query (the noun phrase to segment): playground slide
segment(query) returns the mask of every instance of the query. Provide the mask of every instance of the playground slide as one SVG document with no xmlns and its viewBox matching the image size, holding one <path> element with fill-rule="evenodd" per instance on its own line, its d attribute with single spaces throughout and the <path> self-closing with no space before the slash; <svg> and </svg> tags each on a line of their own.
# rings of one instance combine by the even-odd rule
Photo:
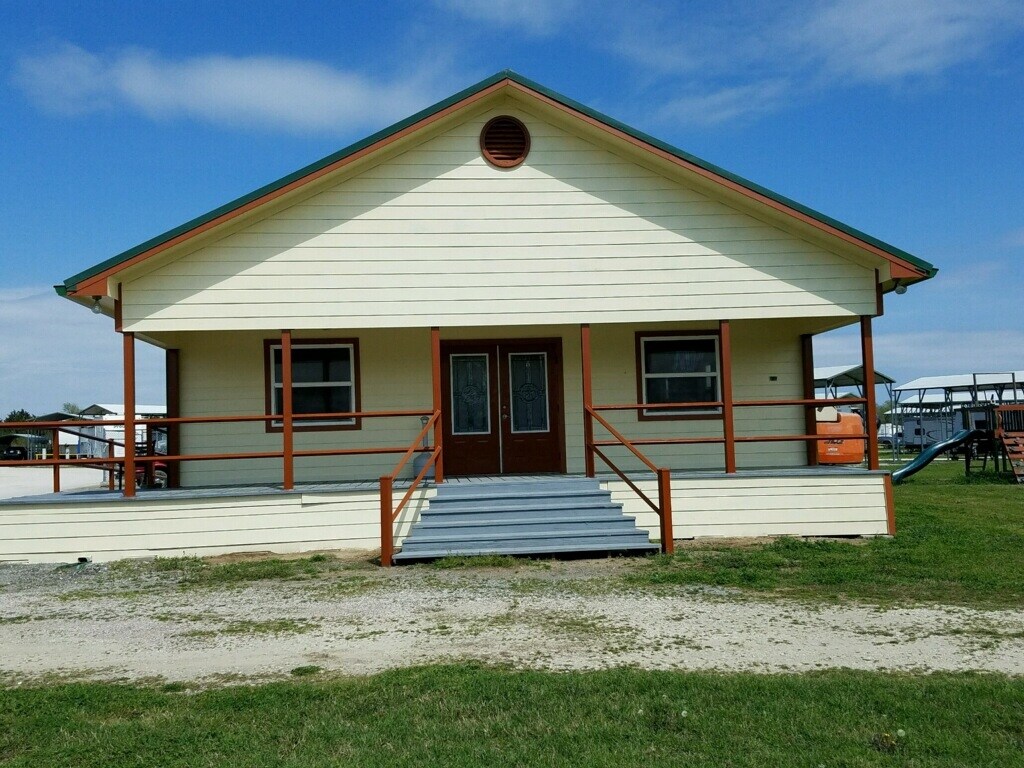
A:
<svg viewBox="0 0 1024 768">
<path fill-rule="evenodd" d="M 939 455 L 957 447 L 974 438 L 984 436 L 984 431 L 963 429 L 948 439 L 937 443 L 925 449 L 910 463 L 892 472 L 891 476 L 894 482 L 898 483 L 915 474 L 929 464 Z"/>
</svg>

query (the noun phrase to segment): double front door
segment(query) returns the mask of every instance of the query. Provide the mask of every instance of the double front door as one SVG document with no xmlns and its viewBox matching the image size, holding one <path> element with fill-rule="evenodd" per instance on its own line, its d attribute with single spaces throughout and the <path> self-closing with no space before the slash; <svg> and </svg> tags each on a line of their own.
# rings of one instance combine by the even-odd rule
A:
<svg viewBox="0 0 1024 768">
<path fill-rule="evenodd" d="M 561 340 L 508 340 L 504 341 L 442 342 L 442 382 L 444 437 L 444 457 L 446 474 L 463 475 L 565 472 L 565 461 L 561 350 Z"/>
</svg>

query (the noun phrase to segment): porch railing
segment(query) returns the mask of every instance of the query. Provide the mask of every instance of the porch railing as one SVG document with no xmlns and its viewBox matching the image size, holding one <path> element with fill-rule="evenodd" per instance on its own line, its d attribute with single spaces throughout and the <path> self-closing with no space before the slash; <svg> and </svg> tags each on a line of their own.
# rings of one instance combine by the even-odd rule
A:
<svg viewBox="0 0 1024 768">
<path fill-rule="evenodd" d="M 669 469 L 657 466 L 639 450 L 638 446 L 690 445 L 723 445 L 725 471 L 730 474 L 737 472 L 736 444 L 764 442 L 803 442 L 809 445 L 836 439 L 870 441 L 868 433 L 848 435 L 789 434 L 773 435 L 736 435 L 731 412 L 736 408 L 760 408 L 780 406 L 808 408 L 835 405 L 867 404 L 866 398 L 844 398 L 840 399 L 805 399 L 698 402 L 648 404 L 623 404 L 585 405 L 585 464 L 588 477 L 595 475 L 594 456 L 598 457 L 634 491 L 659 516 L 663 551 L 672 552 L 671 474 Z M 723 436 L 706 436 L 628 439 L 598 412 L 622 411 L 667 410 L 695 410 L 722 409 L 721 413 L 710 416 L 723 422 Z M 610 446 L 622 446 L 629 450 L 643 465 L 655 473 L 658 479 L 659 503 L 655 504 L 601 449 Z M 594 439 L 593 424 L 596 420 L 614 439 Z"/>
<path fill-rule="evenodd" d="M 638 495 L 659 517 L 659 527 L 662 553 L 670 554 L 674 551 L 674 543 L 671 498 L 671 483 L 670 470 L 666 468 L 659 468 L 652 462 L 627 439 L 597 412 L 601 407 L 586 406 L 586 418 L 595 420 L 613 436 L 614 440 L 593 441 L 587 449 L 595 454 Z M 621 445 L 625 447 L 656 475 L 658 487 L 658 504 L 651 500 L 598 446 Z"/>
<path fill-rule="evenodd" d="M 394 524 L 409 501 L 429 472 L 431 468 L 435 468 L 435 483 L 443 482 L 443 470 L 439 462 L 442 450 L 441 444 L 432 447 L 421 446 L 427 435 L 440 422 L 441 412 L 436 410 L 425 423 L 422 430 L 403 455 L 390 474 L 380 477 L 381 565 L 388 568 L 393 564 L 394 546 Z M 430 451 L 428 459 L 414 479 L 398 505 L 393 508 L 393 490 L 395 482 L 414 453 Z"/>
<path fill-rule="evenodd" d="M 293 467 L 295 459 L 304 457 L 393 454 L 405 454 L 410 450 L 408 445 L 355 448 L 320 448 L 297 450 L 292 447 L 290 430 L 282 429 L 282 448 L 278 450 L 211 453 L 189 453 L 136 455 L 134 434 L 122 444 L 108 439 L 107 457 L 62 458 L 57 450 L 54 456 L 45 459 L 1 460 L 0 466 L 49 466 L 53 468 L 53 492 L 60 492 L 60 468 L 69 467 L 108 468 L 123 475 L 124 494 L 128 497 L 136 495 L 134 471 L 125 472 L 128 465 L 146 467 L 156 463 L 172 464 L 189 461 L 280 459 L 283 465 L 283 489 L 290 490 L 293 486 Z M 167 427 L 184 424 L 270 423 L 282 421 L 281 414 L 204 416 L 131 419 L 12 422 L 1 422 L 0 428 L 20 430 L 51 430 L 55 433 L 85 427 L 125 427 L 129 423 L 133 432 L 136 427 Z M 406 417 L 435 417 L 436 410 L 402 410 L 304 414 L 292 414 L 293 422 Z M 112 456 L 114 444 L 124 447 L 126 456 Z M 430 423 L 437 426 L 436 417 Z"/>
<path fill-rule="evenodd" d="M 1001 438 L 1006 433 L 1011 432 L 1024 432 L 1024 405 L 997 405 L 995 410 L 997 418 L 997 436 Z"/>
</svg>

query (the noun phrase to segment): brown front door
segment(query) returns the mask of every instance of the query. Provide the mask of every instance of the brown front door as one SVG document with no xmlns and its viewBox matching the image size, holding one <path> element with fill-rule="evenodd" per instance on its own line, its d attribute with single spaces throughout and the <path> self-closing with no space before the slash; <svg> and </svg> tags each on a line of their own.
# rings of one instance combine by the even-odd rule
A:
<svg viewBox="0 0 1024 768">
<path fill-rule="evenodd" d="M 449 475 L 467 475 L 565 472 L 564 425 L 560 340 L 508 340 L 504 341 L 442 342 L 442 376 L 445 467 Z"/>
</svg>

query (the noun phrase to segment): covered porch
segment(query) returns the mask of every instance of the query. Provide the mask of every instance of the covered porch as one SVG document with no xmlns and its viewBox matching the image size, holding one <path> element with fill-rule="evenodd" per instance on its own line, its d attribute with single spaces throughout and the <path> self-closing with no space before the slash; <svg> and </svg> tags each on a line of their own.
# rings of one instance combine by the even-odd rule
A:
<svg viewBox="0 0 1024 768">
<path fill-rule="evenodd" d="M 297 483 L 290 491 L 272 483 L 167 489 L 141 488 L 131 500 L 118 491 L 100 490 L 66 492 L 0 500 L 0 562 L 76 562 L 80 557 L 98 562 L 133 557 L 211 555 L 249 551 L 298 552 L 328 549 L 383 549 L 379 479 L 356 482 Z M 671 472 L 672 540 L 709 536 L 732 537 L 784 535 L 805 536 L 868 536 L 889 534 L 895 525 L 888 473 L 819 466 L 766 470 Z M 662 518 L 621 478 L 611 472 L 597 472 L 595 481 L 652 540 L 660 542 Z M 427 479 L 414 490 L 407 505 L 390 522 L 392 554 L 400 551 L 410 531 L 437 493 L 437 484 Z M 470 488 L 498 483 L 514 484 L 533 481 L 543 487 L 555 478 L 586 479 L 583 473 L 568 475 L 503 475 L 445 479 L 444 486 Z M 650 472 L 630 472 L 627 479 L 648 496 L 657 498 L 657 481 Z M 392 487 L 396 495 L 409 493 L 413 478 L 399 478 Z"/>
<path fill-rule="evenodd" d="M 161 428 L 168 432 L 167 456 L 143 455 L 135 441 L 125 441 L 124 456 L 90 460 L 123 472 L 121 491 L 53 496 L 3 504 L 5 519 L 15 508 L 53 511 L 44 525 L 56 524 L 61 511 L 113 515 L 131 529 L 147 530 L 155 513 L 168 520 L 224 517 L 216 510 L 232 508 L 237 524 L 250 500 L 276 515 L 275 534 L 239 534 L 237 543 L 219 542 L 207 523 L 178 531 L 172 521 L 163 525 L 170 537 L 163 544 L 141 532 L 145 546 L 103 551 L 127 553 L 266 547 L 276 549 L 313 543 L 379 546 L 386 566 L 439 485 L 523 475 L 500 454 L 497 471 L 475 471 L 460 462 L 454 416 L 453 359 L 508 345 L 508 355 L 539 353 L 514 346 L 524 342 L 549 344 L 545 365 L 547 406 L 545 428 L 557 441 L 548 465 L 532 469 L 534 475 L 593 478 L 669 552 L 674 538 L 707 535 L 871 535 L 894 532 L 889 491 L 878 464 L 873 397 L 862 398 L 866 416 L 867 471 L 817 467 L 814 408 L 832 402 L 814 398 L 812 339 L 814 323 L 792 320 L 703 323 L 589 324 L 570 326 L 403 329 L 311 333 L 286 330 L 268 340 L 264 334 L 165 335 L 151 339 L 167 347 L 167 418 L 135 420 L 135 334 L 123 331 L 125 435 Z M 716 352 L 715 399 L 650 402 L 638 373 L 644 338 L 665 337 L 669 332 L 713 338 Z M 297 348 L 342 336 L 360 351 L 361 388 L 353 372 L 352 409 L 317 412 L 296 408 L 292 375 Z M 166 465 L 170 488 L 139 490 L 137 481 L 157 462 Z M 264 412 L 243 408 L 265 389 L 261 369 L 276 366 L 281 378 L 267 386 Z M 863 366 L 872 368 L 871 317 L 860 317 Z M 60 468 L 80 461 L 56 457 L 29 463 L 53 467 L 55 494 L 60 490 Z M 493 364 L 511 386 L 508 356 Z M 516 415 L 495 405 L 494 418 L 499 424 Z M 308 518 L 321 532 L 311 538 L 300 532 Z M 247 531 L 249 522 L 216 531 Z M 341 539 L 327 533 L 352 525 Z"/>
</svg>

